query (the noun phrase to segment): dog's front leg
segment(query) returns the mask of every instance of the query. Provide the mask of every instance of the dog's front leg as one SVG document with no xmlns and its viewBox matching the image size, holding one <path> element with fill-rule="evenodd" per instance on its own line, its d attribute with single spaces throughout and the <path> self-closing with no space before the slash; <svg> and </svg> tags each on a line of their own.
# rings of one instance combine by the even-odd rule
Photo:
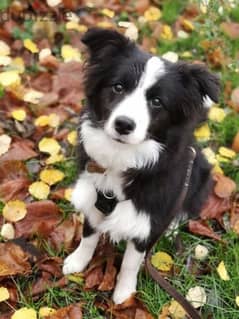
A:
<svg viewBox="0 0 239 319">
<path fill-rule="evenodd" d="M 65 275 L 70 273 L 79 272 L 83 271 L 88 264 L 91 259 L 93 255 L 99 239 L 99 232 L 96 231 L 96 227 L 102 220 L 103 216 L 101 212 L 94 206 L 97 198 L 97 194 L 94 186 L 91 181 L 80 178 L 77 182 L 73 191 L 72 202 L 75 207 L 77 211 L 81 211 L 85 215 L 85 220 L 83 228 L 83 235 L 80 244 L 75 251 L 71 254 L 64 260 L 63 271 Z"/>
<path fill-rule="evenodd" d="M 136 292 L 137 280 L 137 275 L 145 254 L 145 253 L 137 250 L 133 242 L 129 241 L 127 244 L 127 247 L 123 259 L 119 275 L 118 274 L 117 283 L 113 295 L 113 301 L 117 304 L 124 302 L 128 298 L 134 293 Z"/>
</svg>

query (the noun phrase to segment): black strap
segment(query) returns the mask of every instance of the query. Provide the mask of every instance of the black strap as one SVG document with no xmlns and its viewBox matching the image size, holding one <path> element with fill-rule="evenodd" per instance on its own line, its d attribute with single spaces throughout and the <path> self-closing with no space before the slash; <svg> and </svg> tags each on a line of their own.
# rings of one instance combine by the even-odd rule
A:
<svg viewBox="0 0 239 319">
<path fill-rule="evenodd" d="M 172 297 L 183 307 L 189 316 L 193 319 L 202 319 L 198 312 L 185 297 L 178 292 L 169 282 L 165 280 L 163 276 L 152 266 L 151 261 L 152 251 L 154 246 L 157 242 L 161 236 L 154 242 L 153 242 L 146 255 L 145 260 L 145 265 L 146 269 L 153 279 Z M 171 213 L 173 217 L 177 212 L 181 210 L 182 207 L 187 194 L 190 181 L 193 167 L 194 161 L 196 157 L 196 152 L 193 147 L 189 147 L 189 161 L 184 183 L 182 190 L 175 204 Z"/>
</svg>

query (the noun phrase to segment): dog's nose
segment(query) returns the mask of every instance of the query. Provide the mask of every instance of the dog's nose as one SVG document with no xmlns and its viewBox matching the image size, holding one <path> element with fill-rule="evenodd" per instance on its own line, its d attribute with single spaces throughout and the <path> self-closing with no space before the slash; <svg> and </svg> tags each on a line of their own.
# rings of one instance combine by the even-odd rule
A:
<svg viewBox="0 0 239 319">
<path fill-rule="evenodd" d="M 129 118 L 125 116 L 120 116 L 116 118 L 115 121 L 114 126 L 115 124 L 115 129 L 118 133 L 122 135 L 126 135 L 133 131 L 134 130 L 136 125 L 134 121 Z"/>
</svg>

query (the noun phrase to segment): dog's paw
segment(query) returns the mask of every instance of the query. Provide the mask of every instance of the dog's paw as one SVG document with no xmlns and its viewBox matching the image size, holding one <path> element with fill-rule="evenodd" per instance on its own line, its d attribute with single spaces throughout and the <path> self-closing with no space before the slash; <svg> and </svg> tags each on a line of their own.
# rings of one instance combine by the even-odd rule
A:
<svg viewBox="0 0 239 319">
<path fill-rule="evenodd" d="M 126 277 L 128 276 L 126 276 L 122 278 L 119 274 L 119 278 L 114 291 L 113 296 L 113 300 L 115 304 L 120 304 L 122 303 L 132 296 L 136 291 L 136 284 L 135 280 L 133 280 Z"/>
<path fill-rule="evenodd" d="M 84 260 L 77 251 L 76 251 L 71 254 L 64 260 L 63 269 L 63 274 L 65 275 L 74 273 L 81 272 L 85 269 L 88 263 L 88 261 Z"/>
</svg>

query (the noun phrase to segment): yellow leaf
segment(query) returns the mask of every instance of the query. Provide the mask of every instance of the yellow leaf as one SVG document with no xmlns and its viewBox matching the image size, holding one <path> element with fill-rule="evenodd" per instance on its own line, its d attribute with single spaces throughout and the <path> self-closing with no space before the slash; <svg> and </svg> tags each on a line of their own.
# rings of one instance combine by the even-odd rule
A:
<svg viewBox="0 0 239 319">
<path fill-rule="evenodd" d="M 39 104 L 40 100 L 43 96 L 44 94 L 42 92 L 34 90 L 35 89 L 29 89 L 24 95 L 23 100 L 26 102 L 34 104 Z"/>
<path fill-rule="evenodd" d="M 16 222 L 23 219 L 26 216 L 27 212 L 26 205 L 23 201 L 17 200 L 13 201 L 10 201 L 4 206 L 3 211 L 3 215 L 5 219 L 11 222 Z"/>
<path fill-rule="evenodd" d="M 219 154 L 224 157 L 231 159 L 232 159 L 236 157 L 236 152 L 231 149 L 224 147 L 220 147 L 219 150 Z"/>
<path fill-rule="evenodd" d="M 44 169 L 44 170 L 40 172 L 40 177 L 41 181 L 42 181 L 51 186 L 63 180 L 65 176 L 63 172 L 59 170 L 55 169 Z"/>
<path fill-rule="evenodd" d="M 101 13 L 106 16 L 110 18 L 113 18 L 115 16 L 115 12 L 109 9 L 105 8 L 101 10 Z"/>
<path fill-rule="evenodd" d="M 197 308 L 201 307 L 206 304 L 207 298 L 206 292 L 205 292 L 204 288 L 199 286 L 195 286 L 195 287 L 190 288 L 186 296 L 186 299 L 191 303 L 193 307 L 197 309 Z"/>
<path fill-rule="evenodd" d="M 11 64 L 12 60 L 10 57 L 6 56 L 0 56 L 0 65 L 3 66 L 7 66 Z"/>
<path fill-rule="evenodd" d="M 99 21 L 97 24 L 98 27 L 103 28 L 112 28 L 113 26 L 113 24 L 111 22 L 107 21 Z"/>
<path fill-rule="evenodd" d="M 227 270 L 225 266 L 224 261 L 221 261 L 217 268 L 217 271 L 219 275 L 222 280 L 226 281 L 230 280 L 230 278 L 228 274 Z"/>
<path fill-rule="evenodd" d="M 70 21 L 66 23 L 66 29 L 69 30 L 75 30 L 79 32 L 83 33 L 87 31 L 87 27 L 86 26 L 82 24 L 78 24 L 78 23 L 74 21 Z"/>
<path fill-rule="evenodd" d="M 24 61 L 21 57 L 17 57 L 13 59 L 11 64 L 11 68 L 17 72 L 20 73 L 20 74 L 25 72 L 25 66 Z"/>
<path fill-rule="evenodd" d="M 181 23 L 182 23 L 182 25 L 185 30 L 190 32 L 194 30 L 195 28 L 191 21 L 187 20 L 188 19 L 183 19 Z"/>
<path fill-rule="evenodd" d="M 162 30 L 162 32 L 160 36 L 161 38 L 167 40 L 171 40 L 173 37 L 172 29 L 171 28 L 169 25 L 163 25 Z"/>
<path fill-rule="evenodd" d="M 41 307 L 39 310 L 39 317 L 41 318 L 52 315 L 56 312 L 56 310 L 52 308 L 48 307 Z"/>
<path fill-rule="evenodd" d="M 75 129 L 73 132 L 72 130 L 69 134 L 68 132 L 67 139 L 67 140 L 70 144 L 75 146 L 77 143 L 77 132 Z"/>
<path fill-rule="evenodd" d="M 11 317 L 11 319 L 37 319 L 37 314 L 35 310 L 31 308 L 27 308 L 25 307 L 23 308 L 22 308 L 16 311 L 15 312 Z"/>
<path fill-rule="evenodd" d="M 24 121 L 26 117 L 26 111 L 22 109 L 16 109 L 12 111 L 11 114 L 14 119 L 18 121 Z"/>
<path fill-rule="evenodd" d="M 0 287 L 0 302 L 8 300 L 10 296 L 8 289 L 4 287 Z"/>
<path fill-rule="evenodd" d="M 9 150 L 11 142 L 11 137 L 5 134 L 1 135 L 0 136 L 0 156 L 4 154 Z"/>
<path fill-rule="evenodd" d="M 214 165 L 218 163 L 218 161 L 217 161 L 215 152 L 209 147 L 207 147 L 203 149 L 202 152 L 206 158 L 208 162 L 212 165 Z"/>
<path fill-rule="evenodd" d="M 21 79 L 19 75 L 16 71 L 6 71 L 1 73 L 0 74 L 0 84 L 5 88 L 6 88 L 12 85 L 20 85 L 21 81 Z"/>
<path fill-rule="evenodd" d="M 64 62 L 76 61 L 80 62 L 81 60 L 81 55 L 78 49 L 76 48 L 74 48 L 70 45 L 63 45 L 61 49 L 61 55 L 64 60 Z"/>
<path fill-rule="evenodd" d="M 7 43 L 4 43 L 6 42 L 0 40 L 0 56 L 6 56 L 10 55 L 10 48 Z"/>
<path fill-rule="evenodd" d="M 239 296 L 236 296 L 235 301 L 237 306 L 239 307 Z"/>
<path fill-rule="evenodd" d="M 159 8 L 152 6 L 148 8 L 144 13 L 144 17 L 147 22 L 152 21 L 156 21 L 160 19 L 162 15 L 162 14 Z"/>
<path fill-rule="evenodd" d="M 32 53 L 38 53 L 39 51 L 39 50 L 36 44 L 30 39 L 25 39 L 24 42 L 24 47 L 30 51 Z"/>
<path fill-rule="evenodd" d="M 48 196 L 50 192 L 50 190 L 49 186 L 45 183 L 41 181 L 40 181 L 32 183 L 29 187 L 29 193 L 34 197 L 37 199 L 44 200 L 42 199 L 47 199 Z"/>
<path fill-rule="evenodd" d="M 215 122 L 218 122 L 219 123 L 223 121 L 226 115 L 225 111 L 221 108 L 217 107 L 212 107 L 209 111 L 208 118 L 209 116 L 209 119 Z"/>
<path fill-rule="evenodd" d="M 10 223 L 7 223 L 3 224 L 3 225 L 1 229 L 1 236 L 6 239 L 10 240 L 14 238 L 15 236 L 15 230 L 12 224 Z"/>
<path fill-rule="evenodd" d="M 203 141 L 208 141 L 210 137 L 210 129 L 207 123 L 198 128 L 194 131 L 194 135 L 198 141 L 205 142 Z"/>
<path fill-rule="evenodd" d="M 64 194 L 64 198 L 69 201 L 71 201 L 73 189 L 71 188 L 69 188 L 65 190 Z"/>
<path fill-rule="evenodd" d="M 152 256 L 151 261 L 153 266 L 159 270 L 164 271 L 170 271 L 173 265 L 173 261 L 172 257 L 168 254 L 164 252 L 159 251 Z"/>
<path fill-rule="evenodd" d="M 54 128 L 58 127 L 60 123 L 60 119 L 59 115 L 55 114 L 56 113 L 51 113 L 49 116 L 49 127 L 50 125 L 53 129 Z"/>
<path fill-rule="evenodd" d="M 64 159 L 65 159 L 63 154 L 53 154 L 47 159 L 46 160 L 46 164 L 48 165 L 55 164 L 55 163 L 64 161 Z"/>
<path fill-rule="evenodd" d="M 70 281 L 74 282 L 78 284 L 82 284 L 84 280 L 83 278 L 83 274 L 81 273 L 77 273 L 73 275 L 72 274 L 68 275 L 67 274 L 67 279 Z"/>
<path fill-rule="evenodd" d="M 224 173 L 222 169 L 219 165 L 220 164 L 217 164 L 213 167 L 212 172 L 213 173 L 218 173 L 224 175 Z"/>
<path fill-rule="evenodd" d="M 218 154 L 217 153 L 216 158 L 219 163 L 227 163 L 231 161 L 229 159 Z"/>
<path fill-rule="evenodd" d="M 174 63 L 178 61 L 178 55 L 177 53 L 172 51 L 169 51 L 165 53 L 162 55 L 163 58 L 169 61 Z"/>
<path fill-rule="evenodd" d="M 186 317 L 186 312 L 182 306 L 175 300 L 172 300 L 169 307 L 169 312 L 173 319 L 185 319 Z"/>
<path fill-rule="evenodd" d="M 35 122 L 35 126 L 38 126 L 43 127 L 49 125 L 49 116 L 45 115 L 41 115 L 43 116 L 38 116 L 40 117 L 36 118 L 34 124 Z"/>
<path fill-rule="evenodd" d="M 59 143 L 53 138 L 45 138 L 41 139 L 38 146 L 40 151 L 43 152 L 48 153 L 52 155 L 56 155 L 60 151 L 61 147 Z"/>
</svg>

